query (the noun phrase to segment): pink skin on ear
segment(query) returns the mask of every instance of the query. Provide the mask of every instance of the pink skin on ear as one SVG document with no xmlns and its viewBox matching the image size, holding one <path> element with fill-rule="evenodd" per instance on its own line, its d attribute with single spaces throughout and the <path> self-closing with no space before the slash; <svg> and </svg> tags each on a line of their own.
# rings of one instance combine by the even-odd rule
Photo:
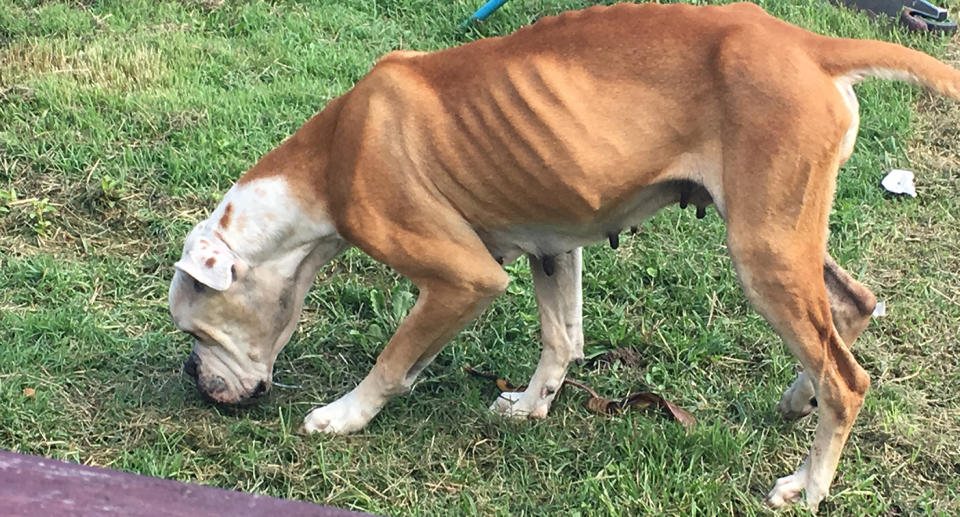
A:
<svg viewBox="0 0 960 517">
<path fill-rule="evenodd" d="M 238 259 L 231 249 L 220 239 L 215 236 L 200 236 L 186 246 L 182 257 L 174 266 L 206 286 L 218 291 L 224 291 L 228 289 L 234 280 L 234 266 Z"/>
</svg>

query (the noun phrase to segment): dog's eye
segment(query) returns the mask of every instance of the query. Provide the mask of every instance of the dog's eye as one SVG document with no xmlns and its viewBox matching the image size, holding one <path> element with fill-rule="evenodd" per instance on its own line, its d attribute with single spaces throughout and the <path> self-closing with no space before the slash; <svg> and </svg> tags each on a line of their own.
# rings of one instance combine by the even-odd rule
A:
<svg viewBox="0 0 960 517">
<path fill-rule="evenodd" d="M 193 286 L 195 290 L 197 293 L 201 293 L 205 290 L 205 286 L 200 282 L 194 278 L 193 282 Z"/>
</svg>

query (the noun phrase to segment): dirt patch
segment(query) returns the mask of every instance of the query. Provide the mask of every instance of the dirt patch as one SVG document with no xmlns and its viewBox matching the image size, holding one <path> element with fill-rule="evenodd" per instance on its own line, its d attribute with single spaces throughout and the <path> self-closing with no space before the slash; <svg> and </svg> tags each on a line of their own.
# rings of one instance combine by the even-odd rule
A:
<svg viewBox="0 0 960 517">
<path fill-rule="evenodd" d="M 181 233 L 179 226 L 188 227 L 214 205 L 210 199 L 193 195 L 174 197 L 151 189 L 122 192 L 96 181 L 66 185 L 55 174 L 31 173 L 16 176 L 21 178 L 0 194 L 0 248 L 19 256 L 41 253 L 72 257 L 112 255 L 139 258 L 168 251 L 170 230 Z"/>
</svg>

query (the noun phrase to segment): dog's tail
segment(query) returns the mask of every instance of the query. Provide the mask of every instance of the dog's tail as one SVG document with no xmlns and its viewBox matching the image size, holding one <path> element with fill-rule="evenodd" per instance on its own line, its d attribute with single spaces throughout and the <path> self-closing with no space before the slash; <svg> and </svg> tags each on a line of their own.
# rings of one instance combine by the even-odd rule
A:
<svg viewBox="0 0 960 517">
<path fill-rule="evenodd" d="M 926 54 L 897 44 L 879 41 L 821 37 L 817 39 L 813 49 L 815 58 L 827 73 L 836 77 L 847 77 L 856 82 L 866 77 L 876 77 L 884 79 L 895 79 L 920 84 L 944 95 L 960 100 L 960 71 L 953 68 Z"/>
</svg>

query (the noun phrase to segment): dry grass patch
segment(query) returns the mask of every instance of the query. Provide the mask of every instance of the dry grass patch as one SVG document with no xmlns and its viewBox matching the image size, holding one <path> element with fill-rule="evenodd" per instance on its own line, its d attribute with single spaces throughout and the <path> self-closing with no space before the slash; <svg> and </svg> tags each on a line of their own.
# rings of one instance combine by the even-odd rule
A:
<svg viewBox="0 0 960 517">
<path fill-rule="evenodd" d="M 960 502 L 950 496 L 960 470 L 960 407 L 957 351 L 960 345 L 956 327 L 960 318 L 960 245 L 955 238 L 960 234 L 960 218 L 952 207 L 960 196 L 960 102 L 926 94 L 917 102 L 916 135 L 923 135 L 910 143 L 907 154 L 917 177 L 918 199 L 890 199 L 890 203 L 910 203 L 896 214 L 892 211 L 882 238 L 874 240 L 868 259 L 870 288 L 887 304 L 888 316 L 876 319 L 856 347 L 857 355 L 873 365 L 873 395 L 854 430 L 854 442 L 862 454 L 886 466 L 879 470 L 886 488 L 903 494 L 903 501 L 920 508 L 933 499 L 932 509 L 945 515 L 960 515 Z M 960 46 L 955 42 L 945 57 L 954 67 L 960 66 Z"/>
<path fill-rule="evenodd" d="M 82 86 L 128 90 L 170 84 L 171 72 L 159 50 L 144 42 L 128 41 L 122 44 L 112 41 L 103 42 L 99 41 L 84 42 L 78 39 L 32 39 L 24 42 L 16 42 L 0 52 L 0 67 L 5 71 L 0 77 L 0 87 L 10 87 L 48 76 L 57 75 Z"/>
<path fill-rule="evenodd" d="M 139 259 L 150 254 L 164 255 L 170 246 L 167 231 L 170 226 L 178 224 L 187 227 L 204 216 L 211 204 L 209 197 L 194 195 L 172 197 L 148 187 L 136 190 L 112 190 L 98 179 L 88 177 L 84 183 L 66 185 L 54 174 L 23 173 L 0 194 L 0 209 L 5 212 L 0 220 L 0 245 L 13 255 L 26 256 L 42 253 L 64 256 L 112 255 Z M 11 190 L 18 196 L 11 200 Z"/>
</svg>

